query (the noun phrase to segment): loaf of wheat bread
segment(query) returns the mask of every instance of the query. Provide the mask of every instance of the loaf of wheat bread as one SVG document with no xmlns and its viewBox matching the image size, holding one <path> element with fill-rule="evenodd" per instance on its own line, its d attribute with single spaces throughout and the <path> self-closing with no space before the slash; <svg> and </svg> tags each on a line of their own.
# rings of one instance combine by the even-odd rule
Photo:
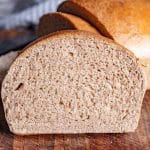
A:
<svg viewBox="0 0 150 150">
<path fill-rule="evenodd" d="M 45 15 L 40 18 L 40 22 L 39 25 L 38 30 L 37 32 L 39 37 L 42 36 L 58 31 L 65 30 L 74 29 L 81 30 L 89 31 L 94 33 L 98 33 L 98 31 L 87 22 L 80 18 L 76 16 L 70 14 L 58 12 L 54 13 L 50 13 Z"/>
<path fill-rule="evenodd" d="M 3 82 L 2 87 L 2 99 L 4 107 L 6 119 L 10 129 L 13 133 L 22 135 L 33 134 L 73 133 L 114 133 L 133 132 L 137 128 L 140 115 L 142 101 L 146 88 L 145 77 L 140 65 L 138 63 L 136 57 L 131 52 L 119 45 L 108 39 L 92 33 L 75 30 L 69 31 L 58 32 L 49 35 L 35 42 L 26 48 L 24 52 L 14 61 Z"/>
<path fill-rule="evenodd" d="M 148 85 L 147 83 L 147 88 L 150 89 L 150 1 L 148 0 L 68 0 L 70 1 L 66 1 L 59 6 L 58 11 L 60 11 L 73 14 L 83 18 L 88 21 L 100 31 L 103 35 L 113 39 L 120 44 L 124 46 L 133 52 L 139 58 L 142 65 L 147 75 Z"/>
</svg>

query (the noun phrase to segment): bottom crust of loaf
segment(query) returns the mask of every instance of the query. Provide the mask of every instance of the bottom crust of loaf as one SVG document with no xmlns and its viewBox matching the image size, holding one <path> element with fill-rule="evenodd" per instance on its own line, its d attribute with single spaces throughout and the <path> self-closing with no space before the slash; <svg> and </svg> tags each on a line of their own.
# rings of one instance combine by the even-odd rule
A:
<svg viewBox="0 0 150 150">
<path fill-rule="evenodd" d="M 56 124 L 54 128 L 54 126 L 50 126 L 50 124 L 27 124 L 29 125 L 23 124 L 19 124 L 19 127 L 17 123 L 15 126 L 14 124 L 15 128 L 11 128 L 10 126 L 10 131 L 18 135 L 26 135 L 43 134 L 73 134 L 96 133 L 120 133 L 135 132 L 137 125 L 136 128 L 133 122 L 133 126 L 129 126 L 132 124 L 127 123 L 125 124 L 121 124 L 116 126 L 114 125 L 108 125 L 106 124 L 102 126 L 103 125 L 97 124 L 96 126 L 92 126 L 89 128 L 85 125 L 81 125 L 79 129 L 79 127 L 76 128 L 74 124 L 72 128 L 67 128 L 63 125 L 61 126 L 61 130 L 59 125 L 57 128 Z M 73 123 L 76 124 L 76 122 Z M 85 124 L 87 122 L 83 123 Z"/>
</svg>

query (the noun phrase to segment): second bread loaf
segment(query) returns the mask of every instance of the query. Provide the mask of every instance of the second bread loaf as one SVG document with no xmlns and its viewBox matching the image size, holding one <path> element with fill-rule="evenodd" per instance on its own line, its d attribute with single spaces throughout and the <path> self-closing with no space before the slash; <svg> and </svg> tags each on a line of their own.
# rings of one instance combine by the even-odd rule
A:
<svg viewBox="0 0 150 150">
<path fill-rule="evenodd" d="M 77 17 L 77 16 L 65 13 L 61 13 L 57 12 L 58 13 L 50 13 L 45 15 L 41 17 L 38 30 L 38 36 L 43 36 L 57 31 L 66 30 L 72 29 L 73 31 L 73 29 L 89 31 L 94 33 L 98 33 L 98 31 L 89 23 L 79 17 Z"/>
</svg>

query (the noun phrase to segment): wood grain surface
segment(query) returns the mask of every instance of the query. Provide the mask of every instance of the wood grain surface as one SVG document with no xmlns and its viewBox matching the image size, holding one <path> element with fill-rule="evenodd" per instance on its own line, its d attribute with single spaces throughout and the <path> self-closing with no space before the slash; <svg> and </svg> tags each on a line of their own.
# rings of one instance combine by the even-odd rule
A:
<svg viewBox="0 0 150 150">
<path fill-rule="evenodd" d="M 1 100 L 0 101 L 0 150 L 54 150 L 150 150 L 150 91 L 146 93 L 143 103 L 140 122 L 139 121 L 139 126 L 135 133 L 121 134 L 87 134 L 65 135 L 44 135 L 24 136 L 20 136 L 14 135 L 10 133 L 4 115 L 3 108 Z"/>
</svg>

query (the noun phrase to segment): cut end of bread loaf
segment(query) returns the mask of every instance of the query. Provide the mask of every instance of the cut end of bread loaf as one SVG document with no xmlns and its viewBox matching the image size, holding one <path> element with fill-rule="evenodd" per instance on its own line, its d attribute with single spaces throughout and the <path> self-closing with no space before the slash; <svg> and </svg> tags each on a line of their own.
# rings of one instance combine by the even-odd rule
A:
<svg viewBox="0 0 150 150">
<path fill-rule="evenodd" d="M 2 85 L 2 101 L 3 101 L 6 118 L 11 131 L 17 134 L 42 134 L 65 133 L 114 133 L 133 132 L 137 128 L 140 115 L 142 101 L 145 91 L 145 79 L 141 68 L 137 63 L 136 58 L 129 52 L 125 49 L 109 40 L 99 36 L 97 36 L 88 32 L 72 31 L 65 31 L 50 35 L 36 42 L 26 49 L 15 61 L 11 67 Z"/>
<path fill-rule="evenodd" d="M 94 33 L 100 34 L 96 29 L 87 22 L 84 20 L 76 16 L 70 14 L 58 12 L 54 13 L 50 13 L 45 15 L 41 17 L 38 30 L 37 33 L 39 37 L 47 35 L 51 33 L 52 33 L 63 30 L 81 30 L 88 31 Z"/>
<path fill-rule="evenodd" d="M 144 59 L 148 60 L 148 65 L 144 66 L 143 67 L 144 70 L 146 74 L 148 83 L 147 89 L 150 89 L 150 62 L 150 27 L 150 1 L 148 0 L 122 0 L 124 1 L 118 0 L 93 0 L 95 1 L 89 0 L 90 1 L 84 0 L 66 0 L 58 7 L 58 11 L 68 13 L 75 15 L 77 15 L 82 18 L 83 18 L 89 22 L 95 27 L 102 33 L 102 35 L 109 37 L 133 52 L 136 56 L 136 57 L 140 59 L 141 64 L 145 63 Z"/>
</svg>

